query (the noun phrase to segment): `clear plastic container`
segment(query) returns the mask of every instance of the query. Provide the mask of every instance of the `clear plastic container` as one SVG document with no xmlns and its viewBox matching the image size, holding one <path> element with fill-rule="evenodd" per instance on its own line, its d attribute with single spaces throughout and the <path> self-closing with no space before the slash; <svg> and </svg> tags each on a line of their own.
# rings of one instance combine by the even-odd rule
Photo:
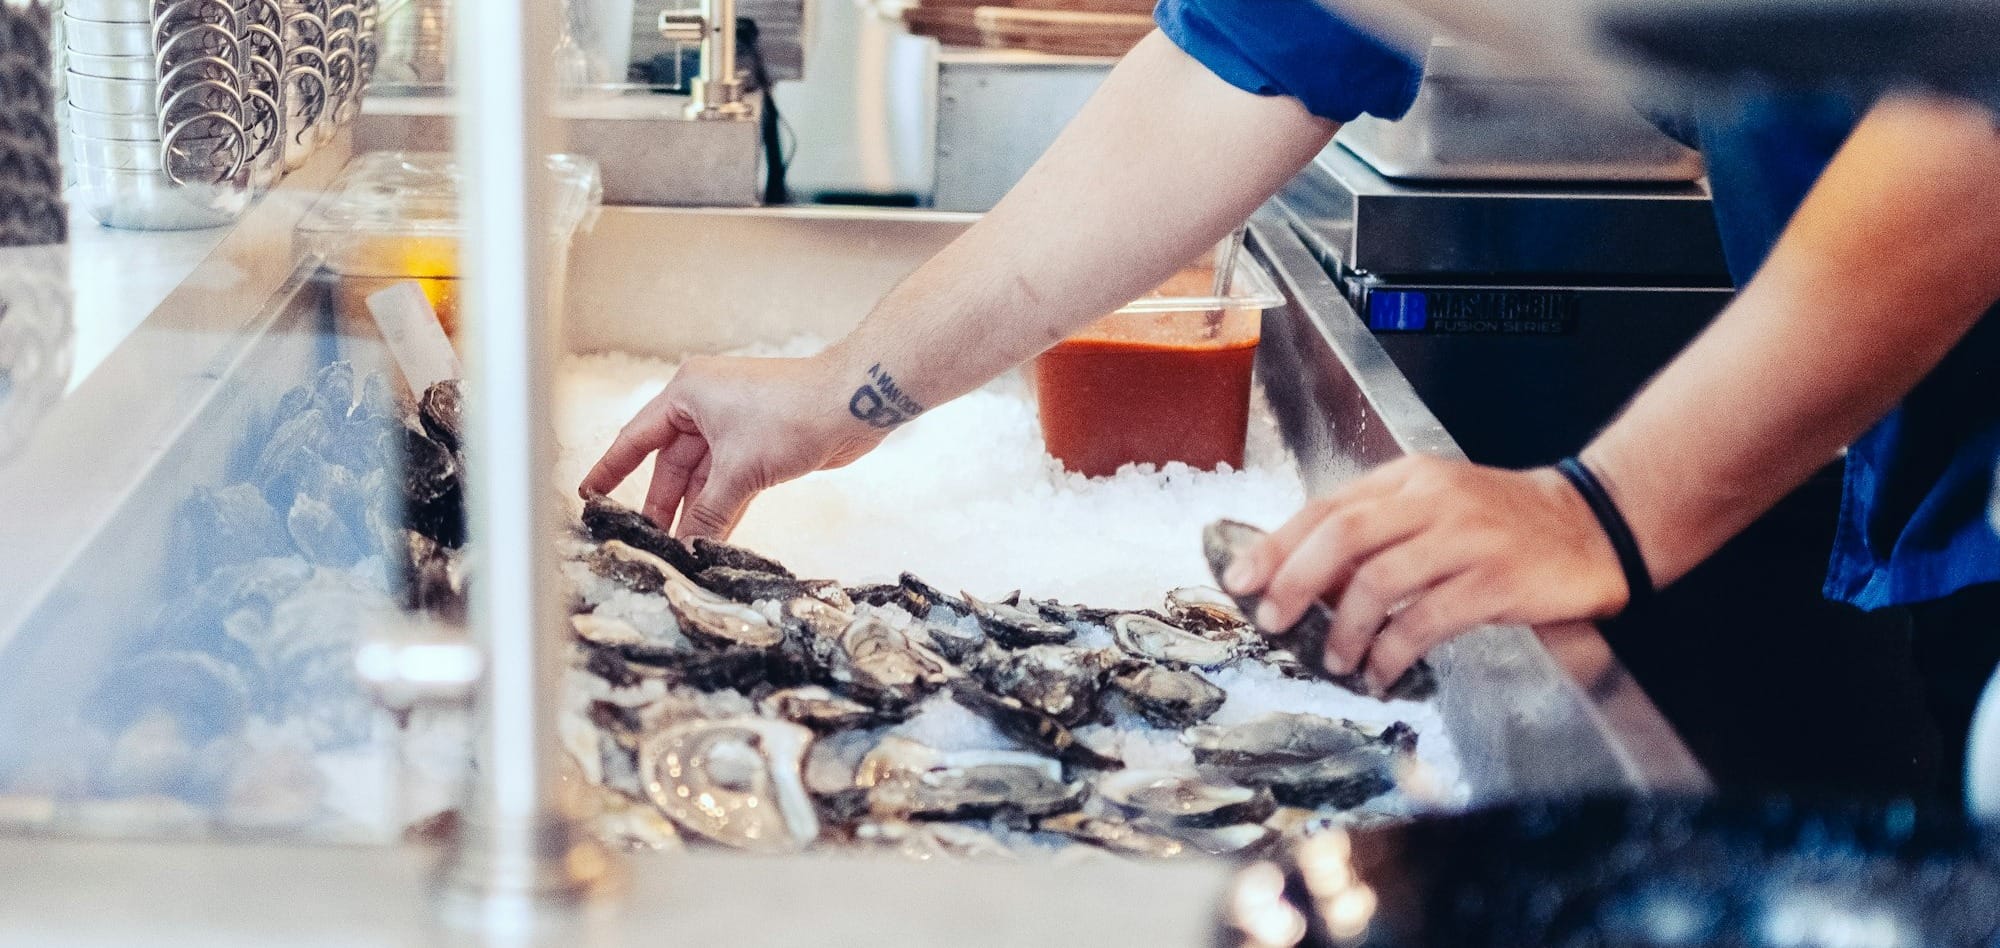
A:
<svg viewBox="0 0 2000 948">
<path fill-rule="evenodd" d="M 1111 314 L 1036 358 L 1035 375 L 1041 424 L 1047 450 L 1069 469 L 1090 476 L 1108 476 L 1129 463 L 1161 465 L 1177 461 L 1202 470 L 1242 466 L 1249 418 L 1252 376 L 1263 311 L 1285 300 L 1247 251 L 1239 251 L 1231 293 L 1215 297 L 1213 258 L 1185 268 L 1152 293 Z"/>
<path fill-rule="evenodd" d="M 356 157 L 298 227 L 300 244 L 306 251 L 319 254 L 333 281 L 333 302 L 342 325 L 373 324 L 366 300 L 372 294 L 400 282 L 415 281 L 424 291 L 449 336 L 456 340 L 461 317 L 458 306 L 459 244 L 464 232 L 458 205 L 461 174 L 451 153 L 372 152 Z M 587 158 L 558 154 L 547 161 L 556 189 L 551 241 L 558 265 L 554 271 L 560 281 L 573 235 L 592 224 L 603 200 L 598 164 Z"/>
</svg>

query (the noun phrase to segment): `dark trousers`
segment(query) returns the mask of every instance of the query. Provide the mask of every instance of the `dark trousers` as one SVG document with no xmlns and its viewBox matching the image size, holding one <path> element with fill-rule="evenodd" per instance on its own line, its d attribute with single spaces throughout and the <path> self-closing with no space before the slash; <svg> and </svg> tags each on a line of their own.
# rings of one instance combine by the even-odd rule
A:
<svg viewBox="0 0 2000 948">
<path fill-rule="evenodd" d="M 1840 498 L 1837 466 L 1811 481 L 1648 607 L 1603 624 L 1609 643 L 1724 791 L 1769 792 L 1873 798 L 1907 797 L 1960 804 L 1966 732 L 1981 689 L 2000 661 L 2000 587 L 1981 588 L 1920 607 L 1866 612 L 1826 601 L 1820 594 Z"/>
<path fill-rule="evenodd" d="M 1924 701 L 1941 740 L 1940 788 L 1954 800 L 1963 801 L 1967 742 L 1977 704 L 2000 663 L 2000 583 L 1971 587 L 1943 600 L 1907 607 L 1912 626 L 1912 648 L 1923 688 Z"/>
</svg>

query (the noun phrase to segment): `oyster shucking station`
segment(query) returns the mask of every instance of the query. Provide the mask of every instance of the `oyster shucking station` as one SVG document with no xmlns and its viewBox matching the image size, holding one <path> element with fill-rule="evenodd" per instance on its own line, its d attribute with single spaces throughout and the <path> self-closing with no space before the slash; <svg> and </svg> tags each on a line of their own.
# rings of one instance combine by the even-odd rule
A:
<svg viewBox="0 0 2000 948">
<path fill-rule="evenodd" d="M 2000 660 L 2000 533 L 1986 311 L 2000 301 L 2000 19 L 1980 0 L 560 0 L 0 0 L 0 945 L 483 944 L 1366 946 L 1991 946 L 2000 940 L 2000 704 L 1982 692 Z"/>
</svg>

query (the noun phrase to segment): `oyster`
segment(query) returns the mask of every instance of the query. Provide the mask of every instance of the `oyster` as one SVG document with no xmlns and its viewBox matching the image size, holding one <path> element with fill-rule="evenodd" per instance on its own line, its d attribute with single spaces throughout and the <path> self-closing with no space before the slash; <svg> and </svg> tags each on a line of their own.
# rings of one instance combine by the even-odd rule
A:
<svg viewBox="0 0 2000 948">
<path fill-rule="evenodd" d="M 663 592 L 680 623 L 681 631 L 697 641 L 720 647 L 743 647 L 764 650 L 778 645 L 786 638 L 783 630 L 755 609 L 714 594 L 676 575 L 666 581 Z"/>
<path fill-rule="evenodd" d="M 689 545 L 696 567 L 689 575 L 694 575 L 709 569 L 719 567 L 772 575 L 788 579 L 796 579 L 790 570 L 775 561 L 743 548 L 705 537 L 695 537 Z"/>
<path fill-rule="evenodd" d="M 935 650 L 951 661 L 962 664 L 969 662 L 988 645 L 988 640 L 983 630 L 975 620 L 962 618 L 951 622 L 924 622 L 923 628 Z"/>
<path fill-rule="evenodd" d="M 768 715 L 804 725 L 818 732 L 835 731 L 870 727 L 889 722 L 893 717 L 872 706 L 837 696 L 825 688 L 817 686 L 806 686 L 775 691 L 759 702 L 759 709 Z"/>
<path fill-rule="evenodd" d="M 1153 661 L 1209 668 L 1217 668 L 1235 661 L 1239 657 L 1236 649 L 1229 643 L 1216 641 L 1179 628 L 1159 619 L 1140 613 L 1123 613 L 1110 620 L 1113 636 L 1118 645 L 1132 655 Z"/>
<path fill-rule="evenodd" d="M 1212 828 L 1185 828 L 1174 831 L 1174 835 L 1196 849 L 1209 855 L 1241 855 L 1259 852 L 1280 840 L 1280 833 L 1260 823 L 1242 823 Z"/>
<path fill-rule="evenodd" d="M 1038 755 L 1007 751 L 973 751 L 941 753 L 903 737 L 888 737 L 864 758 L 856 776 L 856 785 L 867 789 L 870 809 L 876 814 L 935 819 L 969 819 L 1003 815 L 1038 817 L 1076 808 L 1082 800 L 1083 784 L 1065 782 L 1059 761 Z"/>
<path fill-rule="evenodd" d="M 897 584 L 880 584 L 856 587 L 845 590 L 854 602 L 881 607 L 895 606 L 904 610 L 917 619 L 934 621 L 971 615 L 971 607 L 965 602 L 931 586 L 907 571 L 902 574 Z M 936 615 L 940 610 L 950 615 Z"/>
<path fill-rule="evenodd" d="M 287 530 L 301 555 L 314 564 L 337 568 L 352 566 L 363 554 L 362 541 L 344 518 L 330 505 L 314 496 L 302 492 L 297 494 L 286 518 Z"/>
<path fill-rule="evenodd" d="M 423 394 L 418 406 L 418 414 L 422 428 L 429 436 L 450 451 L 463 451 L 463 404 L 461 383 L 455 379 L 446 379 L 430 386 Z"/>
<path fill-rule="evenodd" d="M 746 603 L 768 601 L 782 602 L 799 598 L 810 597 L 838 609 L 851 609 L 853 605 L 845 590 L 836 583 L 823 580 L 801 580 L 790 576 L 716 565 L 691 577 L 697 584 L 724 597 Z"/>
<path fill-rule="evenodd" d="M 799 683 L 789 672 L 789 666 L 780 661 L 772 649 L 737 646 L 713 650 L 701 650 L 675 657 L 661 667 L 669 681 L 707 692 L 730 690 L 746 692 L 760 685 L 771 684 L 784 686 Z"/>
<path fill-rule="evenodd" d="M 1078 740 L 1074 733 L 1055 719 L 1012 698 L 992 694 L 971 681 L 961 680 L 952 685 L 951 694 L 955 702 L 992 722 L 1000 731 L 1023 743 L 1054 755 L 1069 764 L 1101 770 L 1118 769 L 1123 763 L 1101 753 Z"/>
<path fill-rule="evenodd" d="M 603 543 L 582 558 L 582 562 L 594 573 L 638 593 L 655 594 L 663 592 L 668 575 L 679 575 L 665 561 L 655 555 L 618 540 L 611 540 Z"/>
<path fill-rule="evenodd" d="M 617 651 L 606 648 L 578 648 L 573 655 L 571 667 L 582 677 L 572 680 L 572 687 L 589 700 L 626 708 L 644 707 L 665 696 L 668 676 L 665 668 L 628 660 Z"/>
<path fill-rule="evenodd" d="M 463 567 L 455 554 L 428 536 L 413 530 L 403 530 L 403 536 L 409 571 L 406 581 L 404 602 L 408 609 L 432 611 L 447 618 L 462 618 L 465 605 Z"/>
<path fill-rule="evenodd" d="M 1173 858 L 1186 854 L 1189 848 L 1178 840 L 1143 829 L 1125 821 L 1091 816 L 1080 811 L 1040 820 L 1037 825 L 1038 829 L 1096 845 L 1116 853 L 1159 859 Z"/>
<path fill-rule="evenodd" d="M 1044 619 L 1039 615 L 1005 603 L 988 603 L 964 593 L 964 600 L 986 633 L 996 642 L 1010 648 L 1023 648 L 1034 645 L 1064 643 L 1076 637 L 1076 630 L 1068 625 Z"/>
<path fill-rule="evenodd" d="M 1265 534 L 1258 528 L 1232 520 L 1220 520 L 1208 526 L 1203 533 L 1204 552 L 1213 574 L 1219 583 L 1231 564 Z M 1322 674 L 1318 675 L 1356 693 L 1386 699 L 1425 700 L 1435 695 L 1437 688 L 1436 674 L 1426 661 L 1420 661 L 1402 677 L 1378 695 L 1361 674 L 1342 675 Z M 1324 603 L 1314 601 L 1296 625 L 1272 638 L 1286 649 L 1309 660 L 1325 654 L 1327 638 L 1332 629 L 1333 613 Z M 1235 598 L 1243 615 L 1254 615 L 1260 598 L 1251 595 Z"/>
<path fill-rule="evenodd" d="M 343 360 L 332 362 L 320 369 L 310 383 L 310 407 L 334 419 L 346 419 L 356 402 L 355 376 L 351 362 Z"/>
<path fill-rule="evenodd" d="M 1066 604 L 1053 600 L 1042 600 L 1028 599 L 1027 606 L 1045 619 L 1055 623 L 1101 626 L 1107 625 L 1110 619 L 1118 614 L 1119 610 L 1094 608 L 1085 606 Z"/>
<path fill-rule="evenodd" d="M 668 638 L 652 637 L 633 624 L 623 619 L 592 613 L 572 615 L 571 626 L 577 637 L 601 650 L 613 650 L 624 657 L 645 661 L 667 661 L 688 652 L 686 640 L 678 635 Z"/>
<path fill-rule="evenodd" d="M 255 464 L 251 481 L 259 486 L 275 506 L 289 506 L 291 498 L 297 491 L 293 475 L 295 460 L 306 450 L 317 452 L 325 448 L 333 437 L 326 415 L 318 410 L 309 408 L 282 420 L 266 442 Z"/>
<path fill-rule="evenodd" d="M 196 488 L 180 510 L 175 524 L 178 538 L 173 549 L 184 551 L 190 559 L 188 585 L 196 584 L 221 566 L 262 557 L 286 555 L 291 552 L 289 538 L 275 510 L 256 486 L 244 483 L 218 490 Z"/>
<path fill-rule="evenodd" d="M 782 649 L 805 676 L 818 678 L 829 675 L 837 662 L 840 651 L 840 637 L 854 620 L 852 614 L 814 598 L 804 597 L 785 602 L 780 618 L 788 638 Z"/>
<path fill-rule="evenodd" d="M 1274 712 L 1237 725 L 1204 725 L 1189 729 L 1183 737 L 1200 765 L 1223 768 L 1267 768 L 1314 761 L 1347 754 L 1382 741 L 1389 732 L 1374 732 L 1353 722 L 1310 714 Z"/>
<path fill-rule="evenodd" d="M 1398 723 L 1378 732 L 1345 720 L 1282 712 L 1267 715 L 1235 727 L 1205 725 L 1191 729 L 1184 735 L 1199 765 L 1246 784 L 1269 787 L 1276 800 L 1289 806 L 1352 808 L 1395 787 L 1397 769 L 1415 749 L 1416 734 L 1406 724 Z"/>
<path fill-rule="evenodd" d="M 1077 725 L 1096 715 L 1098 696 L 1104 676 L 1117 660 L 1106 651 L 1055 645 L 1034 645 L 1016 652 L 1005 653 L 980 669 L 981 678 L 995 693 L 1012 698 L 1069 726 Z"/>
<path fill-rule="evenodd" d="M 616 849 L 635 854 L 658 852 L 676 852 L 686 848 L 674 824 L 656 808 L 616 792 L 607 791 L 602 794 L 596 812 L 590 819 L 592 829 L 599 838 Z"/>
<path fill-rule="evenodd" d="M 1250 625 L 1250 621 L 1232 597 L 1219 588 L 1203 586 L 1188 586 L 1170 590 L 1165 599 L 1166 612 L 1170 618 L 1187 623 L 1191 621 L 1220 630 Z"/>
<path fill-rule="evenodd" d="M 1161 827 L 1184 828 L 1210 828 L 1263 821 L 1274 813 L 1277 804 L 1269 790 L 1220 783 L 1170 772 L 1129 770 L 1102 776 L 1097 783 L 1098 797 L 1128 817 Z"/>
<path fill-rule="evenodd" d="M 957 669 L 930 648 L 876 616 L 864 615 L 853 620 L 841 634 L 830 677 L 859 697 L 886 707 L 903 707 L 934 691 L 961 674 Z"/>
<path fill-rule="evenodd" d="M 702 567 L 688 548 L 644 515 L 620 504 L 601 494 L 590 494 L 586 496 L 582 520 L 589 535 L 599 542 L 618 541 L 657 557 L 684 575 L 699 573 Z"/>
<path fill-rule="evenodd" d="M 1351 809 L 1394 789 L 1397 785 L 1395 765 L 1401 756 L 1387 747 L 1375 747 L 1369 751 L 1268 770 L 1255 775 L 1254 779 L 1269 786 L 1274 797 L 1279 802 L 1290 807 Z"/>
<path fill-rule="evenodd" d="M 1178 729 L 1189 727 L 1206 719 L 1220 709 L 1227 699 L 1225 692 L 1196 673 L 1143 663 L 1134 663 L 1112 675 L 1109 684 L 1127 699 L 1143 718 L 1156 726 Z"/>
<path fill-rule="evenodd" d="M 461 468 L 457 458 L 451 451 L 420 430 L 404 425 L 402 442 L 402 485 L 409 525 L 449 547 L 462 546 L 465 540 L 465 527 Z"/>
<path fill-rule="evenodd" d="M 812 734 L 800 725 L 757 718 L 733 718 L 721 720 L 689 720 L 672 725 L 642 742 L 638 763 L 647 798 L 678 825 L 724 845 L 759 853 L 776 854 L 800 851 L 819 836 L 820 827 L 812 802 L 803 786 L 800 771 Z"/>
</svg>

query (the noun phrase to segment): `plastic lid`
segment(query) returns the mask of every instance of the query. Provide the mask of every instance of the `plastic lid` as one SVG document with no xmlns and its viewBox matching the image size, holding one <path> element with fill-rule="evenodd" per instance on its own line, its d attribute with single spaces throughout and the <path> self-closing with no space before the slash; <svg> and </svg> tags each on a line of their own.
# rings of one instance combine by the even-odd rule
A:
<svg viewBox="0 0 2000 948">
<path fill-rule="evenodd" d="M 1214 271 L 1208 261 L 1183 270 L 1156 290 L 1116 311 L 1120 314 L 1135 314 L 1219 310 L 1260 310 L 1282 305 L 1285 300 L 1266 271 L 1261 267 L 1247 249 L 1238 250 L 1231 290 L 1227 296 L 1218 297 L 1213 293 Z"/>
<path fill-rule="evenodd" d="M 323 241 L 351 236 L 461 236 L 464 228 L 459 215 L 459 182 L 463 179 L 453 154 L 444 152 L 370 152 L 354 158 L 299 225 L 298 233 L 322 252 L 328 250 Z M 554 234 L 562 239 L 592 224 L 602 203 L 602 182 L 598 163 L 587 157 L 554 154 L 547 161 L 554 182 Z"/>
</svg>

